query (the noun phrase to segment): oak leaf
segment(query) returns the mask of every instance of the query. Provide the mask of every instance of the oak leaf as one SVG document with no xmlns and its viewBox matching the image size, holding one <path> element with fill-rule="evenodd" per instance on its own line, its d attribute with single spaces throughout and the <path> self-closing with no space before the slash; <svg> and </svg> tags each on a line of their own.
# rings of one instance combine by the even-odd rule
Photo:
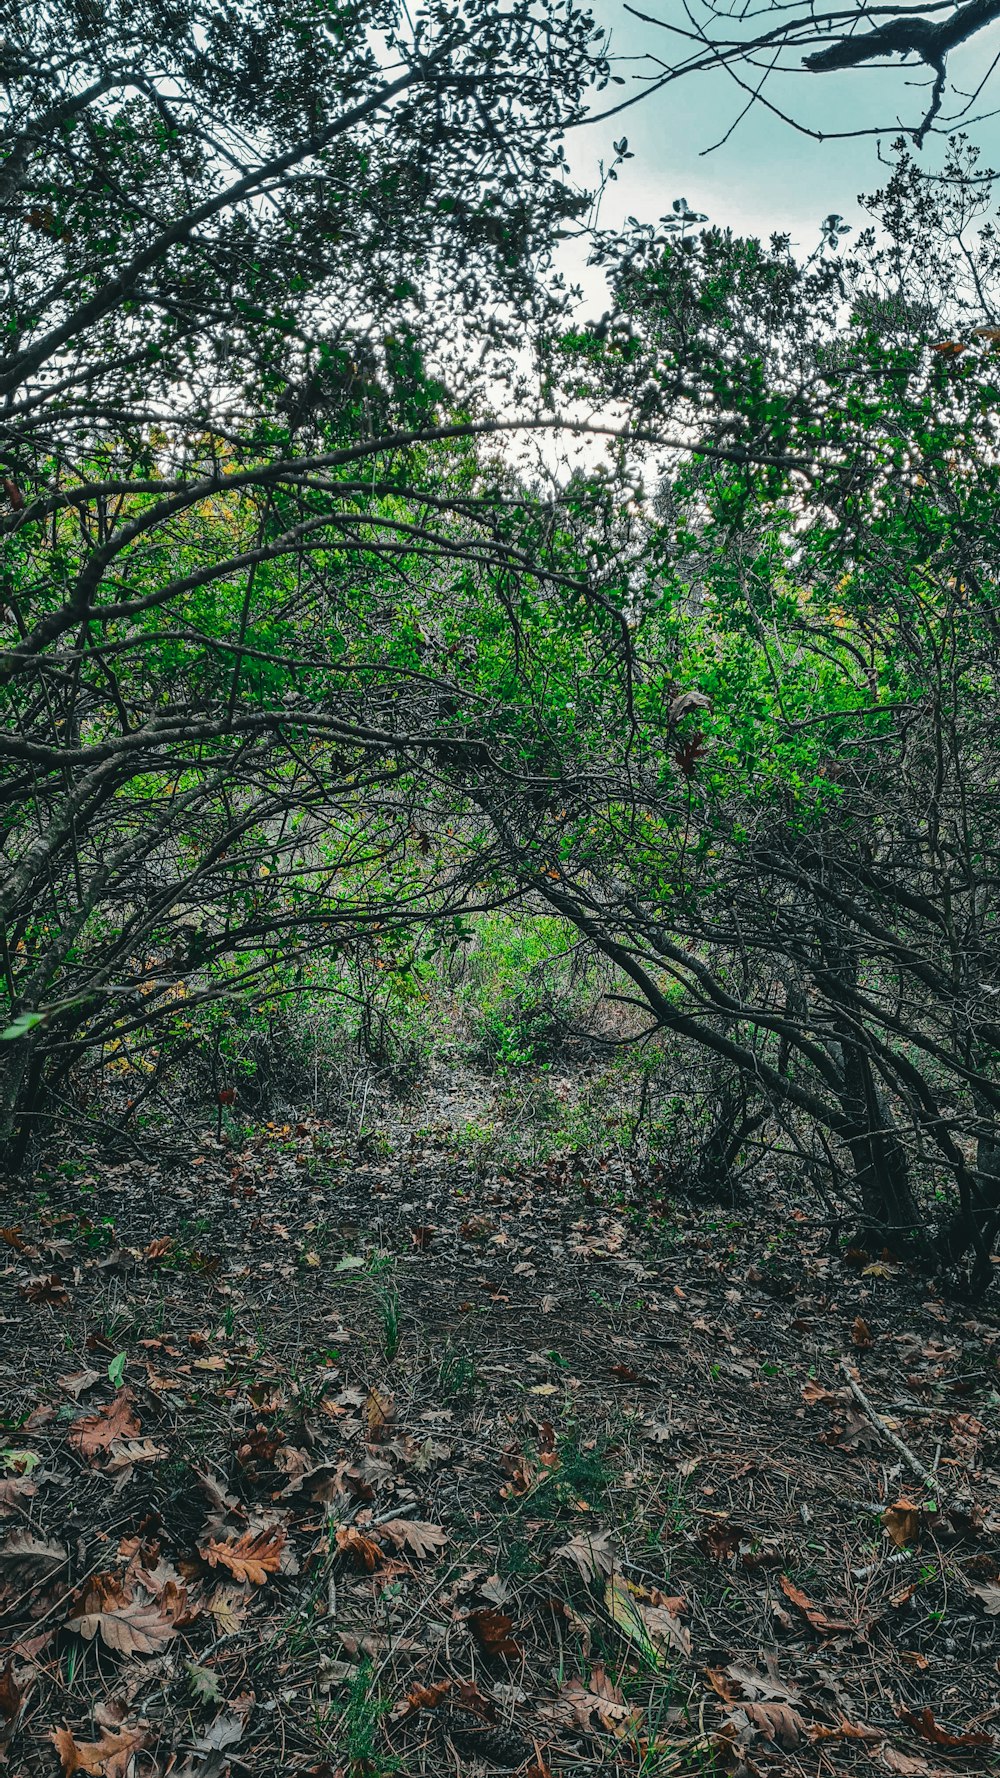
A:
<svg viewBox="0 0 1000 1778">
<path fill-rule="evenodd" d="M 993 1746 L 993 1737 L 981 1731 L 955 1735 L 944 1729 L 938 1724 L 930 1707 L 926 1705 L 919 1713 L 901 1707 L 899 1711 L 900 1719 L 913 1729 L 923 1738 L 935 1745 L 952 1748 Z"/>
<path fill-rule="evenodd" d="M 398 1550 L 406 1549 L 419 1558 L 439 1553 L 447 1541 L 446 1534 L 442 1528 L 429 1522 L 395 1519 L 380 1523 L 378 1530 L 390 1539 Z"/>
<path fill-rule="evenodd" d="M 137 1437 L 141 1431 L 141 1425 L 133 1410 L 134 1395 L 130 1389 L 122 1388 L 111 1403 L 95 1412 L 78 1418 L 69 1429 L 68 1441 L 87 1461 L 92 1461 L 119 1439 Z"/>
<path fill-rule="evenodd" d="M 807 1726 L 802 1716 L 787 1704 L 775 1701 L 758 1703 L 746 1701 L 740 1704 L 736 1720 L 741 1712 L 751 1727 L 786 1751 L 790 1751 L 799 1746 L 806 1734 Z"/>
<path fill-rule="evenodd" d="M 467 1621 L 472 1634 L 484 1653 L 490 1656 L 498 1656 L 511 1660 L 520 1661 L 522 1654 L 521 1647 L 511 1635 L 512 1620 L 507 1614 L 492 1608 L 480 1608 L 470 1613 Z"/>
<path fill-rule="evenodd" d="M 369 1573 L 373 1572 L 378 1564 L 385 1560 L 385 1552 L 376 1539 L 354 1525 L 340 1526 L 336 1534 L 337 1547 L 340 1552 L 349 1556 Z"/>
<path fill-rule="evenodd" d="M 14 1474 L 0 1477 L 0 1516 L 5 1516 L 26 1500 L 34 1496 L 37 1491 L 38 1479 L 27 1474 L 21 1475 Z"/>
<path fill-rule="evenodd" d="M 908 1499 L 901 1498 L 886 1509 L 881 1516 L 881 1524 L 896 1547 L 901 1549 L 915 1542 L 919 1534 L 923 1520 L 923 1512 L 920 1506 Z"/>
<path fill-rule="evenodd" d="M 610 1541 L 611 1533 L 605 1530 L 591 1533 L 587 1531 L 578 1532 L 555 1551 L 557 1557 L 573 1563 L 578 1569 L 584 1582 L 588 1584 L 597 1577 L 610 1575 L 614 1566 L 614 1554 Z"/>
<path fill-rule="evenodd" d="M 211 1567 L 224 1566 L 238 1582 L 248 1582 L 255 1585 L 263 1584 L 268 1574 L 279 1573 L 286 1534 L 283 1529 L 265 1529 L 255 1533 L 247 1532 L 235 1540 L 212 1540 L 199 1548 L 199 1552 Z"/>
<path fill-rule="evenodd" d="M 979 1599 L 987 1615 L 994 1616 L 1000 1615 L 1000 1581 L 994 1581 L 990 1583 L 981 1583 L 969 1582 L 970 1591 Z"/>
<path fill-rule="evenodd" d="M 431 1710 L 436 1708 L 446 1694 L 450 1691 L 452 1682 L 447 1678 L 427 1686 L 417 1683 L 412 1686 L 404 1698 L 395 1705 L 392 1712 L 394 1720 L 401 1721 L 422 1710 Z"/>
<path fill-rule="evenodd" d="M 63 1545 L 54 1541 L 47 1541 L 26 1530 L 14 1530 L 0 1548 L 0 1563 L 13 1563 L 19 1568 L 34 1569 L 36 1564 L 51 1568 L 61 1565 L 67 1559 L 67 1550 Z"/>
<path fill-rule="evenodd" d="M 107 1469 L 108 1473 L 131 1469 L 135 1464 L 161 1461 L 170 1454 L 165 1446 L 157 1445 L 151 1438 L 124 1438 L 114 1440 L 109 1447 Z"/>
<path fill-rule="evenodd" d="M 13 1676 L 13 1660 L 9 1657 L 4 1668 L 0 1673 L 0 1713 L 6 1726 L 13 1724 L 18 1716 L 22 1706 L 24 1697 Z M 0 1730 L 0 1744 L 9 1737 L 10 1731 L 9 1727 L 4 1731 Z"/>
<path fill-rule="evenodd" d="M 105 1731 L 98 1743 L 78 1743 L 71 1732 L 66 1728 L 53 1731 L 51 1737 L 61 1760 L 65 1778 L 71 1778 L 74 1773 L 81 1772 L 100 1778 L 124 1778 L 135 1755 L 145 1744 L 147 1737 L 144 1730 L 126 1729 L 113 1733 Z"/>
<path fill-rule="evenodd" d="M 106 1645 L 125 1655 L 144 1655 L 159 1654 L 176 1633 L 175 1625 L 165 1616 L 156 1601 L 148 1599 L 129 1599 L 111 1584 L 111 1577 L 96 1577 L 105 1584 L 86 1588 L 80 1609 L 67 1620 L 67 1627 L 90 1641 L 98 1634 Z"/>
</svg>

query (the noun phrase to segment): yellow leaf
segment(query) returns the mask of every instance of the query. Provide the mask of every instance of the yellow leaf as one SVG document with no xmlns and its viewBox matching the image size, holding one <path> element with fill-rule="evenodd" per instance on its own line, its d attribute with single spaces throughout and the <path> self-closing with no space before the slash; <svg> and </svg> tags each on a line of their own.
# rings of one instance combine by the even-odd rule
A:
<svg viewBox="0 0 1000 1778">
<path fill-rule="evenodd" d="M 618 1574 L 612 1574 L 605 1586 L 605 1603 L 612 1620 L 640 1649 L 652 1666 L 660 1666 L 661 1656 L 649 1633 L 638 1605 L 632 1596 L 625 1581 Z"/>
</svg>

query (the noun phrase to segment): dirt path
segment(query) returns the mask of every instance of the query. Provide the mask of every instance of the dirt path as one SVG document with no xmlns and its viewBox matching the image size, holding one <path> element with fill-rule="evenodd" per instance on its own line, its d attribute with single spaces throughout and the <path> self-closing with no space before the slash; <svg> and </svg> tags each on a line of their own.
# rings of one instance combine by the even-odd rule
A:
<svg viewBox="0 0 1000 1778">
<path fill-rule="evenodd" d="M 948 1304 L 889 1258 L 832 1253 L 810 1203 L 760 1202 L 751 1213 L 634 1208 L 630 1183 L 611 1170 L 562 1164 L 535 1174 L 478 1180 L 461 1161 L 429 1147 L 375 1162 L 339 1148 L 335 1130 L 271 1126 L 240 1155 L 208 1141 L 171 1169 L 64 1159 L 5 1195 L 0 1306 L 6 1453 L 0 1483 L 0 1575 L 6 1626 L 0 1716 L 12 1774 L 91 1772 L 113 1778 L 480 1773 L 804 1774 L 988 1772 L 999 1747 L 998 1322 L 991 1309 Z M 935 1508 L 913 1464 L 938 1477 Z"/>
</svg>

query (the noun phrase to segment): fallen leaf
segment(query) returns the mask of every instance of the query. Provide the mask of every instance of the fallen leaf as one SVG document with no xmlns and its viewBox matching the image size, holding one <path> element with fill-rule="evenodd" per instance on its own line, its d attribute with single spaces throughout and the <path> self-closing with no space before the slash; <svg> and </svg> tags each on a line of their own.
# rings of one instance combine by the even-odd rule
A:
<svg viewBox="0 0 1000 1778">
<path fill-rule="evenodd" d="M 575 1564 L 585 1583 L 589 1583 L 599 1576 L 609 1576 L 613 1570 L 615 1557 L 610 1542 L 611 1533 L 605 1530 L 592 1533 L 585 1531 L 576 1534 L 555 1551 L 557 1557 Z"/>
<path fill-rule="evenodd" d="M 199 1546 L 199 1552 L 212 1568 L 222 1565 L 231 1573 L 236 1581 L 262 1585 L 268 1575 L 280 1571 L 282 1551 L 287 1536 L 283 1529 L 263 1529 L 256 1533 L 247 1532 L 237 1539 L 213 1540 Z"/>
<path fill-rule="evenodd" d="M 981 1602 L 987 1614 L 991 1616 L 1000 1615 L 1000 1581 L 982 1584 L 969 1581 L 969 1589 Z"/>
<path fill-rule="evenodd" d="M 676 1614 L 665 1605 L 639 1603 L 639 1611 L 647 1631 L 655 1645 L 664 1652 L 673 1651 L 687 1658 L 691 1652 L 691 1638 L 689 1630 L 679 1620 Z"/>
<path fill-rule="evenodd" d="M 921 1737 L 938 1746 L 956 1748 L 993 1746 L 993 1737 L 984 1732 L 972 1732 L 956 1735 L 944 1729 L 938 1724 L 930 1707 L 926 1706 L 918 1713 L 901 1707 L 898 1713 L 901 1720 L 917 1732 Z"/>
<path fill-rule="evenodd" d="M 216 1703 L 220 1701 L 222 1693 L 220 1681 L 218 1675 L 213 1669 L 201 1666 L 190 1660 L 185 1660 L 184 1665 L 187 1671 L 189 1686 L 196 1700 L 202 1703 Z"/>
<path fill-rule="evenodd" d="M 640 1649 L 654 1667 L 660 1664 L 661 1654 L 648 1629 L 641 1608 L 631 1593 L 626 1582 L 618 1575 L 613 1573 L 607 1581 L 604 1595 L 606 1607 L 613 1621 Z"/>
<path fill-rule="evenodd" d="M 94 1775 L 94 1778 L 124 1778 L 135 1755 L 146 1743 L 147 1736 L 144 1730 L 120 1730 L 115 1733 L 105 1732 L 98 1743 L 78 1743 L 70 1731 L 64 1728 L 51 1732 L 51 1738 L 59 1755 L 66 1778 L 78 1772 Z"/>
<path fill-rule="evenodd" d="M 399 1519 L 380 1522 L 378 1530 L 392 1541 L 397 1549 L 406 1549 L 419 1558 L 439 1553 L 448 1540 L 442 1528 L 427 1522 Z"/>
<path fill-rule="evenodd" d="M 111 1403 L 94 1413 L 80 1417 L 69 1427 L 68 1442 L 90 1462 L 113 1444 L 116 1439 L 137 1437 L 141 1430 L 141 1425 L 132 1408 L 135 1397 L 130 1389 L 122 1388 Z"/>
<path fill-rule="evenodd" d="M 394 1415 L 394 1399 L 373 1386 L 369 1391 L 363 1409 L 363 1419 L 366 1439 L 370 1443 L 384 1442 L 389 1435 L 389 1431 Z"/>
<path fill-rule="evenodd" d="M 230 1711 L 221 1714 L 200 1734 L 196 1737 L 192 1745 L 197 1752 L 218 1752 L 236 1744 L 242 1739 L 246 1725 L 245 1718 Z"/>
<path fill-rule="evenodd" d="M 831 1405 L 837 1402 L 838 1398 L 837 1392 L 830 1390 L 813 1379 L 803 1385 L 801 1391 L 801 1397 L 809 1405 Z"/>
<path fill-rule="evenodd" d="M 851 1339 L 853 1344 L 857 1349 L 862 1350 L 870 1348 L 873 1342 L 873 1336 L 870 1328 L 864 1318 L 859 1315 L 854 1320 L 851 1330 Z"/>
<path fill-rule="evenodd" d="M 75 1399 L 94 1385 L 102 1380 L 102 1373 L 89 1368 L 85 1368 L 77 1372 L 64 1374 L 57 1379 L 59 1388 Z"/>
<path fill-rule="evenodd" d="M 338 1526 L 336 1538 L 337 1547 L 342 1553 L 351 1557 L 358 1565 L 370 1573 L 385 1560 L 385 1552 L 377 1540 L 354 1525 Z"/>
<path fill-rule="evenodd" d="M 880 1760 L 886 1769 L 902 1778 L 952 1778 L 952 1775 L 936 1767 L 931 1767 L 923 1757 L 908 1755 L 890 1747 L 884 1747 L 881 1751 Z"/>
<path fill-rule="evenodd" d="M 392 1712 L 393 1718 L 399 1722 L 422 1710 L 431 1710 L 436 1708 L 451 1689 L 451 1680 L 445 1679 L 427 1686 L 417 1683 L 412 1686 L 404 1698 L 395 1705 Z"/>
<path fill-rule="evenodd" d="M 490 1656 L 498 1656 L 509 1660 L 520 1661 L 522 1657 L 521 1647 L 511 1635 L 513 1624 L 509 1615 L 492 1608 L 481 1608 L 471 1612 L 467 1620 L 470 1630 L 483 1652 Z"/>
<path fill-rule="evenodd" d="M 796 1586 L 786 1574 L 780 1575 L 780 1585 L 787 1598 L 801 1611 L 813 1628 L 825 1634 L 831 1634 L 851 1630 L 854 1626 L 845 1620 L 832 1618 L 825 1612 L 810 1601 L 803 1591 Z"/>
<path fill-rule="evenodd" d="M 247 1611 L 247 1596 L 236 1588 L 219 1586 L 208 1600 L 206 1608 L 214 1619 L 220 1636 L 232 1635 L 240 1628 Z"/>
<path fill-rule="evenodd" d="M 68 1558 L 65 1546 L 54 1541 L 46 1541 L 25 1530 L 14 1530 L 0 1547 L 0 1562 L 21 1565 L 31 1568 L 37 1564 L 52 1568 L 60 1565 Z"/>
<path fill-rule="evenodd" d="M 919 1535 L 923 1519 L 923 1509 L 909 1499 L 901 1498 L 882 1513 L 880 1522 L 893 1543 L 901 1549 L 915 1542 Z"/>
<path fill-rule="evenodd" d="M 27 1474 L 23 1475 L 14 1475 L 0 1477 L 0 1516 L 5 1516 L 22 1502 L 33 1497 L 36 1493 L 39 1484 L 38 1480 Z"/>
<path fill-rule="evenodd" d="M 786 1751 L 790 1751 L 799 1746 L 806 1736 L 807 1725 L 803 1717 L 787 1704 L 778 1701 L 757 1703 L 746 1701 L 741 1703 L 734 1719 L 738 1723 L 741 1714 L 752 1728 Z"/>
<path fill-rule="evenodd" d="M 128 1599 L 121 1591 L 114 1576 L 99 1576 L 85 1590 L 80 1608 L 67 1619 L 67 1628 L 91 1641 L 98 1634 L 106 1645 L 126 1655 L 142 1655 L 159 1654 L 176 1633 L 175 1626 L 163 1613 L 154 1599 Z"/>
<path fill-rule="evenodd" d="M 15 1720 L 19 1713 L 23 1702 L 23 1695 L 13 1677 L 13 1661 L 9 1657 L 0 1675 L 0 1715 L 8 1725 Z"/>
<path fill-rule="evenodd" d="M 544 1713 L 559 1716 L 588 1733 L 592 1731 L 595 1717 L 600 1728 L 620 1739 L 629 1734 L 642 1718 L 638 1707 L 626 1703 L 620 1690 L 608 1677 L 602 1665 L 596 1662 L 591 1671 L 589 1686 L 576 1677 L 561 1687 L 556 1705 L 543 1709 Z"/>
<path fill-rule="evenodd" d="M 170 1456 L 167 1447 L 156 1444 L 151 1438 L 143 1439 L 115 1439 L 108 1449 L 107 1472 L 111 1473 L 132 1468 L 135 1464 L 160 1461 Z"/>
</svg>

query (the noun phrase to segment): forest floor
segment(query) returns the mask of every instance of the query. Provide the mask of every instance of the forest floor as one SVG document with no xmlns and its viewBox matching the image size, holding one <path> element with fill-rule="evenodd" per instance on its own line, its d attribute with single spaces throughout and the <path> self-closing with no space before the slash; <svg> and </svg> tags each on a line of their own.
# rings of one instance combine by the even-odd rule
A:
<svg viewBox="0 0 1000 1778">
<path fill-rule="evenodd" d="M 386 1158 L 365 1158 L 329 1125 L 266 1126 L 240 1151 L 205 1136 L 182 1161 L 109 1165 L 66 1148 L 0 1206 L 0 1366 L 5 1424 L 0 1470 L 0 1596 L 6 1628 L 0 1670 L 0 1759 L 12 1774 L 104 1773 L 105 1778 L 440 1775 L 871 1774 L 987 1773 L 1000 1755 L 1000 1377 L 997 1305 L 951 1302 L 890 1256 L 834 1249 L 810 1202 L 773 1193 L 732 1211 L 661 1204 L 614 1166 L 569 1161 L 485 1179 L 431 1136 Z"/>
</svg>

